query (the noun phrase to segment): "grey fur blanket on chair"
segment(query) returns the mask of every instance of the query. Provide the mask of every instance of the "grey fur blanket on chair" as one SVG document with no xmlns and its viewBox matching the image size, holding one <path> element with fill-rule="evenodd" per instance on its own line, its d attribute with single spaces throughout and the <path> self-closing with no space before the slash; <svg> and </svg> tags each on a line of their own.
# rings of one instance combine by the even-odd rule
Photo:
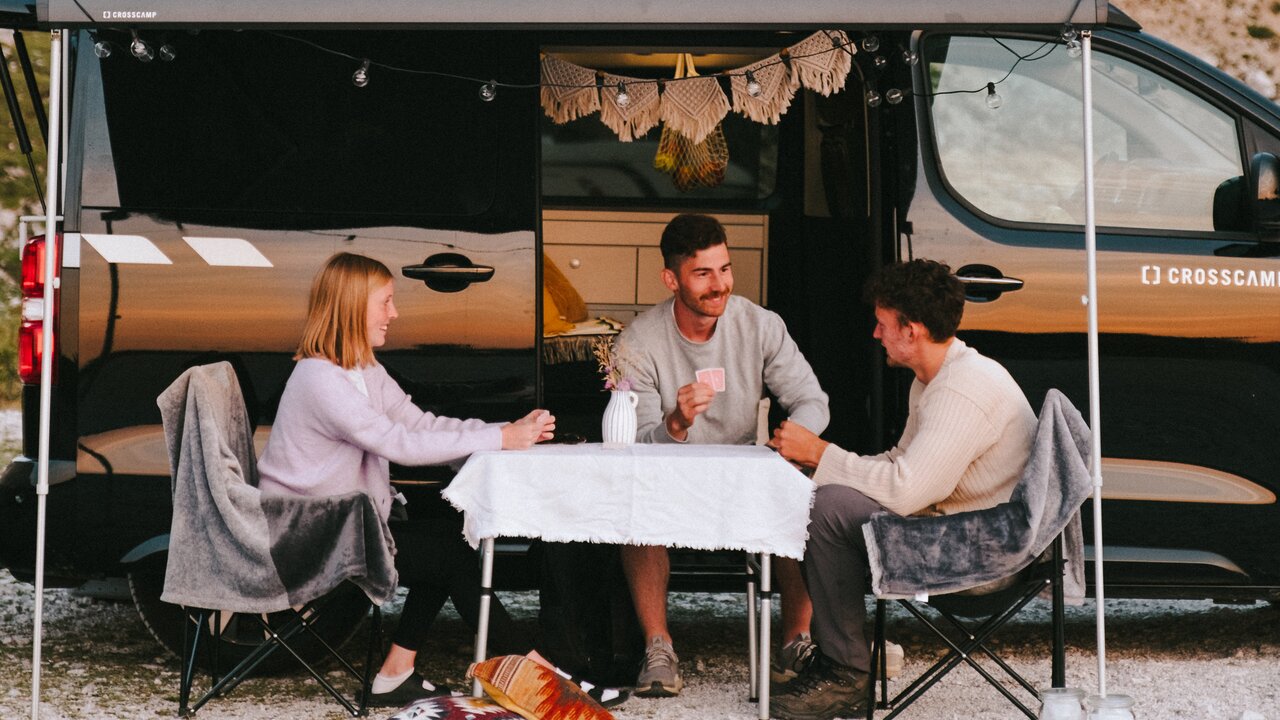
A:
<svg viewBox="0 0 1280 720">
<path fill-rule="evenodd" d="M 276 612 L 314 600 L 350 579 L 378 605 L 393 597 L 398 577 L 393 563 L 394 545 L 389 531 L 368 497 L 360 492 L 330 497 L 263 496 L 256 486 L 258 478 L 252 434 L 238 382 L 229 362 L 188 368 L 158 399 L 170 461 L 174 507 L 162 601 L 185 606 L 248 613 Z"/>
<path fill-rule="evenodd" d="M 1061 532 L 1066 538 L 1064 593 L 1069 602 L 1081 603 L 1084 596 L 1084 554 L 1079 508 L 1093 490 L 1087 463 L 1091 434 L 1082 417 L 1066 397 L 1054 388 L 1046 393 L 1029 458 L 1010 501 L 988 509 L 942 516 L 906 517 L 880 512 L 863 526 L 872 574 L 872 589 L 878 597 L 905 598 L 962 591 L 1010 577 L 1033 562 Z"/>
</svg>

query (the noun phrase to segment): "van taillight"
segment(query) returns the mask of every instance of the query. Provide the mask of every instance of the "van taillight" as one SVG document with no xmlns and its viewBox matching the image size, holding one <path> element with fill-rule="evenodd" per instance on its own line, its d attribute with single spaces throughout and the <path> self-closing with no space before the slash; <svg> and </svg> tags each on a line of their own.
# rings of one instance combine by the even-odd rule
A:
<svg viewBox="0 0 1280 720">
<path fill-rule="evenodd" d="M 40 382 L 42 355 L 44 303 L 44 271 L 45 253 L 49 249 L 44 236 L 37 236 L 30 239 L 23 249 L 21 268 L 22 318 L 18 339 L 19 371 L 21 381 L 26 384 L 36 384 Z M 57 280 L 60 269 L 57 264 L 58 235 L 53 246 L 55 270 L 55 291 L 53 299 L 54 320 L 53 325 L 56 329 L 56 316 L 58 305 Z M 57 334 L 53 338 L 53 357 L 57 357 Z M 53 368 L 53 379 L 56 383 L 56 363 Z"/>
</svg>

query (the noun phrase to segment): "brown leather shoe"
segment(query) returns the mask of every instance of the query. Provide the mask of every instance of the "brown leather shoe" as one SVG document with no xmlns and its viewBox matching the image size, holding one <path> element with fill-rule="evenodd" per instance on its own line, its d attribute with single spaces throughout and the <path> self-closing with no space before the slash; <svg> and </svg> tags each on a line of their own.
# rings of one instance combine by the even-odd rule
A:
<svg viewBox="0 0 1280 720">
<path fill-rule="evenodd" d="M 841 717 L 852 717 L 865 714 L 868 697 L 868 674 L 837 664 L 824 656 L 820 657 L 785 686 L 785 692 L 773 698 L 770 705 L 771 716 L 783 720 L 830 720 Z"/>
</svg>

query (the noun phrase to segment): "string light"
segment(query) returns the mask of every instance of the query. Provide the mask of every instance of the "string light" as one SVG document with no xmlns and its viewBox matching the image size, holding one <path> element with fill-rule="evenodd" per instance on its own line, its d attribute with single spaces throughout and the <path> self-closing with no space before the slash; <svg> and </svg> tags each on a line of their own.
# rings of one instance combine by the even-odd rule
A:
<svg viewBox="0 0 1280 720">
<path fill-rule="evenodd" d="M 909 66 L 915 66 L 918 62 L 918 53 L 908 48 L 909 49 L 903 49 L 901 57 L 904 63 Z"/>
<path fill-rule="evenodd" d="M 1073 59 L 1081 57 L 1083 50 L 1081 42 L 1077 39 L 1074 38 L 1066 43 L 1066 54 Z"/>
<path fill-rule="evenodd" d="M 132 34 L 132 41 L 130 46 L 130 50 L 133 56 L 142 62 L 150 62 L 154 59 L 155 55 L 149 43 L 139 37 L 135 30 Z"/>
<path fill-rule="evenodd" d="M 172 62 L 177 56 L 176 50 L 170 43 L 163 43 L 159 49 L 159 56 L 162 61 L 167 62 Z"/>
<path fill-rule="evenodd" d="M 616 104 L 621 108 L 625 108 L 630 105 L 631 99 L 624 83 L 620 81 L 617 85 L 617 93 L 615 99 Z"/>
<path fill-rule="evenodd" d="M 496 98 L 497 88 L 497 83 L 494 79 L 481 85 L 479 92 L 480 99 L 485 102 L 491 102 Z"/>
<path fill-rule="evenodd" d="M 876 69 L 880 69 L 886 66 L 888 62 L 886 57 L 882 55 L 876 55 L 873 59 L 873 63 Z"/>
<path fill-rule="evenodd" d="M 985 101 L 987 107 L 993 110 L 997 109 L 1001 106 L 1003 101 L 1001 96 L 996 92 L 994 82 L 988 82 L 986 87 L 987 91 L 987 95 Z"/>
<path fill-rule="evenodd" d="M 869 52 L 876 52 L 880 47 L 880 42 L 877 36 L 873 35 L 868 35 L 862 39 L 861 44 L 862 50 Z"/>
<path fill-rule="evenodd" d="M 905 97 L 905 93 L 901 89 L 895 88 L 891 88 L 885 92 L 885 100 L 891 105 L 896 105 L 902 102 Z"/>
<path fill-rule="evenodd" d="M 878 107 L 882 102 L 882 97 L 874 88 L 870 88 L 866 92 L 865 96 L 867 105 L 872 108 Z"/>
<path fill-rule="evenodd" d="M 93 49 L 96 56 L 101 59 L 105 59 L 111 56 L 113 48 L 110 42 L 104 40 L 100 40 L 94 43 Z"/>
<path fill-rule="evenodd" d="M 754 74 L 750 69 L 745 72 L 745 88 L 748 94 L 752 97 L 758 97 L 761 95 L 762 89 L 760 84 Z"/>
<path fill-rule="evenodd" d="M 366 87 L 369 81 L 369 71 L 371 63 L 368 59 L 363 59 L 359 68 L 352 73 L 352 83 L 358 88 Z"/>
</svg>

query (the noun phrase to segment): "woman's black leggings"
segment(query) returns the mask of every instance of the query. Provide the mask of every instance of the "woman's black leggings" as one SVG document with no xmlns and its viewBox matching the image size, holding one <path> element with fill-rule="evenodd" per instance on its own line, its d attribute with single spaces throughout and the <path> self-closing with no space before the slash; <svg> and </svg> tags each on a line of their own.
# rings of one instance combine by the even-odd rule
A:
<svg viewBox="0 0 1280 720">
<path fill-rule="evenodd" d="M 432 527 L 414 523 L 393 523 L 391 527 L 397 548 L 395 562 L 400 578 L 400 584 L 409 588 L 399 623 L 392 637 L 393 643 L 416 652 L 425 641 L 431 626 L 447 599 L 451 599 L 457 612 L 473 631 L 478 627 L 480 598 L 480 570 L 478 553 L 467 545 L 456 528 L 444 523 L 445 527 Z M 525 653 L 532 648 L 531 637 L 517 627 L 495 594 L 492 599 L 489 617 L 489 654 Z"/>
</svg>

